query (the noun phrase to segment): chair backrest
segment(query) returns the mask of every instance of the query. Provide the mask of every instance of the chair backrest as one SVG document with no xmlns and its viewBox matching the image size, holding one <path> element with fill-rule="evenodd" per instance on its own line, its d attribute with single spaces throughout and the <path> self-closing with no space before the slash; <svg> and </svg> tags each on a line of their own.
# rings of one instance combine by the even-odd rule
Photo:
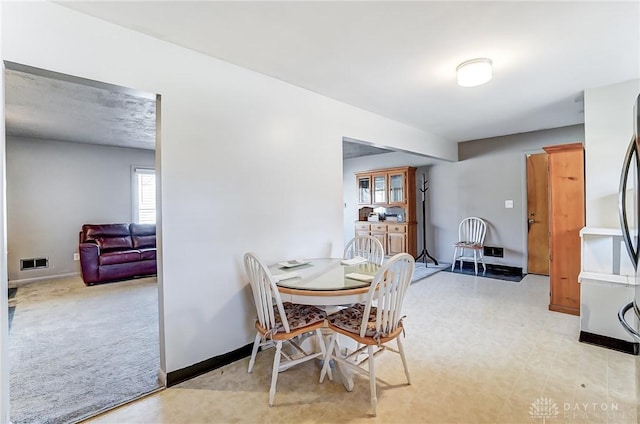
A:
<svg viewBox="0 0 640 424">
<path fill-rule="evenodd" d="M 384 248 L 381 242 L 374 237 L 366 235 L 368 236 L 357 236 L 350 240 L 344 250 L 343 259 L 350 259 L 356 256 L 365 257 L 369 262 L 381 265 L 384 258 Z"/>
<path fill-rule="evenodd" d="M 285 332 L 289 333 L 290 329 L 279 292 L 275 281 L 267 267 L 252 251 L 244 255 L 244 263 L 246 272 L 249 278 L 257 313 L 258 320 L 261 326 L 269 332 L 277 332 L 277 327 L 273 305 L 276 304 Z"/>
<path fill-rule="evenodd" d="M 463 219 L 459 225 L 459 236 L 458 241 L 469 242 L 476 243 L 482 245 L 486 234 L 486 225 L 485 221 L 480 218 L 476 217 L 469 217 L 464 219 Z"/>
<path fill-rule="evenodd" d="M 396 330 L 402 318 L 402 306 L 406 292 L 411 282 L 415 266 L 415 259 L 407 253 L 399 253 L 388 260 L 377 272 L 370 287 L 360 329 L 360 336 L 365 337 L 372 305 L 375 301 L 376 310 L 375 331 L 377 335 L 384 336 Z"/>
</svg>

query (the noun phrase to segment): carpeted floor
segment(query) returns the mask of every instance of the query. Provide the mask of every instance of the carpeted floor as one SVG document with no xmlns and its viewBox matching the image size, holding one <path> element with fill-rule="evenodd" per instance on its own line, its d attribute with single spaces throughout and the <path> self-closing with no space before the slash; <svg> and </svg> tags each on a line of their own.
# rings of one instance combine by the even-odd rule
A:
<svg viewBox="0 0 640 424">
<path fill-rule="evenodd" d="M 415 267 L 414 274 L 412 278 L 412 283 L 421 280 L 442 270 L 452 265 L 444 263 L 439 263 L 439 266 L 429 262 L 426 264 L 420 261 L 415 263 Z"/>
<path fill-rule="evenodd" d="M 78 277 L 39 281 L 21 286 L 11 301 L 15 307 L 9 343 L 11 421 L 15 424 L 26 423 L 64 423 L 77 422 L 88 416 L 155 390 L 160 386 L 157 378 L 159 367 L 158 291 L 155 277 L 86 287 Z"/>
</svg>

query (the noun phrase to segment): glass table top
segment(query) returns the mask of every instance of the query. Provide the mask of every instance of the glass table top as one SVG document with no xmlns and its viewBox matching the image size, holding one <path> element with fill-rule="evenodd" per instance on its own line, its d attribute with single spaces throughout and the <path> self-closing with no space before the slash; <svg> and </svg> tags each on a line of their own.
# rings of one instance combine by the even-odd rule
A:
<svg viewBox="0 0 640 424">
<path fill-rule="evenodd" d="M 367 287 L 370 285 L 370 281 L 362 281 L 350 278 L 345 275 L 354 273 L 374 276 L 380 267 L 379 265 L 371 263 L 362 263 L 354 265 L 341 265 L 342 258 L 324 258 L 320 259 L 311 259 L 308 264 L 292 267 L 284 267 L 278 264 L 270 265 L 269 270 L 276 279 L 279 274 L 286 274 L 294 271 L 298 277 L 285 279 L 278 281 L 277 285 L 281 287 L 299 290 L 318 291 L 325 291 L 346 290 Z"/>
</svg>

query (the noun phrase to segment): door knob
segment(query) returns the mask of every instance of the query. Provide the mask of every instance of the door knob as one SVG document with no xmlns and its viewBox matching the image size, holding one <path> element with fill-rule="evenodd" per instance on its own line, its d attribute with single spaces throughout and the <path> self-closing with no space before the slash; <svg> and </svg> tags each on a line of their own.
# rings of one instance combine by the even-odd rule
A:
<svg viewBox="0 0 640 424">
<path fill-rule="evenodd" d="M 535 221 L 534 219 L 533 219 L 528 219 L 528 224 L 531 225 L 536 222 Z"/>
</svg>

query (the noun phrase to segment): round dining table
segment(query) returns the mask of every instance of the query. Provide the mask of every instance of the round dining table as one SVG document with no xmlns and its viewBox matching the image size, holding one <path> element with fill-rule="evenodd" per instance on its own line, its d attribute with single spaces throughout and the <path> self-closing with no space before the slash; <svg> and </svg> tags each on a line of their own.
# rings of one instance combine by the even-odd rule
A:
<svg viewBox="0 0 640 424">
<path fill-rule="evenodd" d="M 333 306 L 346 305 L 366 301 L 367 294 L 372 280 L 380 266 L 373 263 L 365 262 L 354 264 L 345 264 L 343 258 L 318 258 L 312 259 L 280 262 L 270 266 L 269 269 L 276 280 L 282 301 L 303 304 L 319 306 Z"/>
</svg>

